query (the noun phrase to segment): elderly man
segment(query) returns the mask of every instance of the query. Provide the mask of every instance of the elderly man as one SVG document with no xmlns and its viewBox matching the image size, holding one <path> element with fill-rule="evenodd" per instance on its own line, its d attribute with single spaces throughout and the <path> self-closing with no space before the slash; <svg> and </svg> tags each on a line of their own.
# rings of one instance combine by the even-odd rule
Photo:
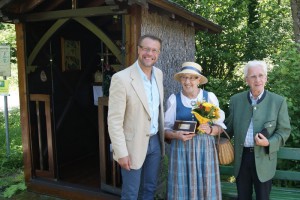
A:
<svg viewBox="0 0 300 200">
<path fill-rule="evenodd" d="M 238 193 L 238 199 L 243 200 L 251 200 L 254 186 L 257 200 L 268 200 L 270 194 L 272 183 L 272 179 L 275 174 L 277 162 L 277 153 L 280 147 L 284 145 L 290 134 L 291 129 L 288 112 L 287 104 L 285 98 L 264 89 L 267 81 L 267 64 L 263 61 L 258 61 L 254 60 L 247 63 L 244 69 L 244 77 L 246 82 L 249 86 L 251 90 L 239 93 L 231 97 L 230 102 L 230 114 L 226 121 L 228 133 L 234 135 L 235 153 L 234 174 L 235 174 Z"/>
</svg>

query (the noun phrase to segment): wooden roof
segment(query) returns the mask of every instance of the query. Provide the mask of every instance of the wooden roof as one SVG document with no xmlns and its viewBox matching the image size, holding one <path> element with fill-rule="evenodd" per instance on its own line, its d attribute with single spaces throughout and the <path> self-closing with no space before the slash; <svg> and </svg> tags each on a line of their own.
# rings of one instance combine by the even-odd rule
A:
<svg viewBox="0 0 300 200">
<path fill-rule="evenodd" d="M 162 13 L 170 16 L 170 20 L 176 20 L 183 21 L 188 24 L 195 27 L 196 30 L 206 31 L 212 33 L 220 33 L 223 29 L 216 24 L 194 13 L 187 10 L 181 6 L 169 0 L 50 0 L 0 0 L 0 22 L 17 23 L 21 22 L 23 23 L 37 21 L 55 20 L 57 19 L 83 16 L 88 17 L 105 15 L 126 14 L 130 5 L 136 4 L 148 8 L 150 11 Z"/>
</svg>

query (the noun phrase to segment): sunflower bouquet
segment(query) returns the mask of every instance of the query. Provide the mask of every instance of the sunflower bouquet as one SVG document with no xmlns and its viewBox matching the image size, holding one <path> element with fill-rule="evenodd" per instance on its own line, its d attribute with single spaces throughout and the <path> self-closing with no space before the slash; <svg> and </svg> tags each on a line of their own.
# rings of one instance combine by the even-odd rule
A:
<svg viewBox="0 0 300 200">
<path fill-rule="evenodd" d="M 194 115 L 199 123 L 200 124 L 208 123 L 212 124 L 214 121 L 220 118 L 220 109 L 216 106 L 213 104 L 209 103 L 205 101 L 197 101 L 193 108 L 191 113 L 194 114 Z M 198 131 L 198 133 L 204 133 L 204 132 L 200 130 L 199 125 L 197 129 Z"/>
</svg>

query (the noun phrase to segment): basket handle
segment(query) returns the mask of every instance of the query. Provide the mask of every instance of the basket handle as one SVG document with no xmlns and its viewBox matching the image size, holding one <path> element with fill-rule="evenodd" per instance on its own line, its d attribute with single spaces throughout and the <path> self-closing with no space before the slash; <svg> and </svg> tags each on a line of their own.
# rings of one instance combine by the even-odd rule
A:
<svg viewBox="0 0 300 200">
<path fill-rule="evenodd" d="M 223 132 L 230 141 L 230 138 L 227 132 L 219 126 L 218 127 L 219 132 L 222 131 L 219 135 L 218 133 L 218 145 L 219 147 L 220 140 L 220 136 Z M 220 129 L 221 129 L 221 130 L 220 131 Z"/>
</svg>

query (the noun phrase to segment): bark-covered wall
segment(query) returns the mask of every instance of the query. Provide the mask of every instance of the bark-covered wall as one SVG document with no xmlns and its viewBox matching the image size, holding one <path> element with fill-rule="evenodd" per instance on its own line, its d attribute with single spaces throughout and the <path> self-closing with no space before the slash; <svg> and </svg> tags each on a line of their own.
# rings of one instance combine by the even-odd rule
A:
<svg viewBox="0 0 300 200">
<path fill-rule="evenodd" d="M 141 35 L 148 34 L 152 34 L 157 36 L 162 39 L 162 50 L 160 55 L 159 60 L 155 66 L 159 68 L 163 71 L 164 75 L 164 83 L 165 101 L 172 93 L 176 93 L 180 91 L 181 87 L 179 83 L 173 79 L 174 74 L 179 71 L 183 62 L 188 61 L 195 61 L 195 29 L 192 27 L 174 20 L 171 20 L 169 16 L 165 15 L 159 15 L 155 13 L 149 13 L 147 9 L 143 9 L 142 14 L 142 20 Z"/>
</svg>

